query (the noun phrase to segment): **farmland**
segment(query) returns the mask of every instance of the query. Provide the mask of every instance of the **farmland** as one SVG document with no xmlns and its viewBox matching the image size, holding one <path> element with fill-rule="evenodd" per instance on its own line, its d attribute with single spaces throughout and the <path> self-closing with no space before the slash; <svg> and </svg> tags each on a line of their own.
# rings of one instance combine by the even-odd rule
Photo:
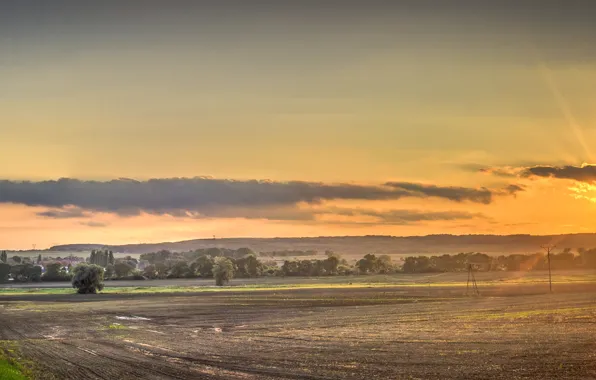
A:
<svg viewBox="0 0 596 380">
<path fill-rule="evenodd" d="M 139 293 L 115 291 L 97 295 L 55 294 L 0 294 L 0 341 L 5 357 L 32 378 L 47 379 L 190 379 L 318 379 L 503 378 L 584 378 L 596 376 L 596 332 L 596 285 L 590 274 L 574 277 L 559 272 L 554 294 L 546 294 L 548 285 L 539 278 L 517 280 L 514 273 L 507 278 L 482 279 L 480 297 L 466 297 L 462 275 L 448 274 L 430 286 L 422 286 L 429 276 L 414 276 L 400 282 L 372 276 L 353 277 L 351 283 L 313 284 L 298 281 L 263 285 L 237 283 L 218 292 L 177 283 L 184 291 L 168 293 L 145 291 Z M 153 290 L 163 289 L 163 284 Z"/>
</svg>

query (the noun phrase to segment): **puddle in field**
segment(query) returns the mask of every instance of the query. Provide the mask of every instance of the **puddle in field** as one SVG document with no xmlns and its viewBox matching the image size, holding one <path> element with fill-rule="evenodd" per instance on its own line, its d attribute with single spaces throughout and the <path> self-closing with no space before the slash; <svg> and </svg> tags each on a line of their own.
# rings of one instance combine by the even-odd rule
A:
<svg viewBox="0 0 596 380">
<path fill-rule="evenodd" d="M 119 320 L 123 320 L 140 321 L 147 321 L 151 319 L 147 318 L 138 316 L 116 316 L 115 318 Z"/>
<path fill-rule="evenodd" d="M 64 334 L 64 330 L 59 327 L 52 327 L 51 329 L 51 333 L 45 335 L 41 335 L 45 338 L 49 340 L 59 340 Z"/>
</svg>

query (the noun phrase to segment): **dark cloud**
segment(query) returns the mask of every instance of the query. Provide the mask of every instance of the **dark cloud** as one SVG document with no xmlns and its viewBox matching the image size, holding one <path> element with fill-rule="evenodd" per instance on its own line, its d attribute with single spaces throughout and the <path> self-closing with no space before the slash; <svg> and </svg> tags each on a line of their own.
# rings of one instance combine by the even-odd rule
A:
<svg viewBox="0 0 596 380">
<path fill-rule="evenodd" d="M 525 187 L 521 185 L 515 184 L 510 184 L 500 191 L 500 195 L 511 195 L 515 196 L 518 192 L 521 192 L 525 190 Z"/>
<path fill-rule="evenodd" d="M 259 207 L 293 205 L 300 203 L 316 204 L 326 200 L 393 200 L 405 197 L 436 197 L 454 201 L 469 201 L 481 203 L 490 203 L 493 191 L 484 188 L 478 189 L 459 187 L 442 187 L 402 182 L 391 182 L 383 186 L 344 184 L 332 184 L 296 181 L 284 182 L 250 180 L 242 181 L 196 177 L 192 178 L 153 179 L 146 181 L 123 179 L 102 182 L 71 179 L 62 179 L 55 181 L 32 182 L 0 181 L 0 202 L 22 204 L 30 206 L 43 206 L 60 208 L 69 206 L 87 210 L 106 212 L 114 212 L 125 215 L 138 213 L 142 211 L 159 214 L 177 212 L 199 212 L 217 207 Z"/>
<path fill-rule="evenodd" d="M 520 186 L 512 185 L 505 189 L 492 190 L 485 188 L 448 187 L 402 182 L 393 182 L 379 185 L 331 184 L 327 183 L 292 181 L 286 182 L 251 180 L 231 180 L 197 177 L 187 178 L 153 179 L 145 181 L 122 179 L 107 181 L 86 181 L 74 179 L 61 179 L 56 181 L 26 182 L 0 180 L 0 203 L 11 203 L 32 206 L 42 206 L 51 208 L 37 215 L 49 218 L 76 218 L 89 217 L 91 212 L 113 213 L 122 216 L 138 215 L 142 212 L 159 215 L 200 218 L 218 217 L 231 218 L 235 217 L 280 220 L 313 220 L 313 212 L 303 210 L 299 205 L 314 205 L 333 200 L 395 200 L 407 197 L 423 198 L 432 197 L 458 202 L 467 201 L 485 204 L 491 203 L 495 195 L 511 195 L 522 190 Z"/>
<path fill-rule="evenodd" d="M 400 182 L 390 182 L 385 184 L 396 189 L 411 192 L 412 196 L 425 197 L 436 197 L 458 202 L 468 201 L 477 203 L 490 204 L 493 200 L 494 196 L 503 195 L 513 195 L 517 192 L 523 190 L 519 185 L 511 185 L 504 189 L 493 190 L 485 188 L 447 187 L 443 187 L 434 185 L 416 183 Z"/>
<path fill-rule="evenodd" d="M 572 166 L 569 165 L 565 166 L 537 166 L 526 168 L 522 173 L 523 176 L 528 177 L 546 177 L 573 180 L 583 182 L 591 182 L 596 181 L 596 165 L 592 165 Z"/>
<path fill-rule="evenodd" d="M 222 207 L 276 207 L 301 203 L 316 204 L 326 200 L 342 199 L 365 200 L 387 200 L 416 195 L 404 190 L 380 186 L 370 186 L 347 184 L 331 184 L 295 181 L 285 182 L 250 180 L 243 181 L 205 178 L 187 178 L 153 179 L 146 181 L 121 179 L 103 182 L 72 179 L 62 179 L 55 181 L 32 182 L 0 181 L 0 203 L 10 203 L 58 208 L 74 207 L 86 210 L 117 213 L 121 215 L 133 215 L 143 211 L 148 213 L 181 215 L 189 212 L 200 213 Z"/>
</svg>

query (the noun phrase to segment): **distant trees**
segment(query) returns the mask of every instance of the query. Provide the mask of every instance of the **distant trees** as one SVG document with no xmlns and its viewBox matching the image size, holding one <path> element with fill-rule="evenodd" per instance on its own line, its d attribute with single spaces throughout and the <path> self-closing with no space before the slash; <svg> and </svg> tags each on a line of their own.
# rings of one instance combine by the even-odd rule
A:
<svg viewBox="0 0 596 380">
<path fill-rule="evenodd" d="M 145 253 L 140 255 L 140 259 L 148 261 L 150 264 L 163 263 L 168 260 L 172 259 L 177 258 L 183 259 L 182 255 L 177 253 L 172 252 L 165 250 L 161 250 L 161 251 L 149 253 Z"/>
<path fill-rule="evenodd" d="M 587 250 L 583 250 L 579 255 L 579 260 L 582 266 L 588 268 L 592 268 L 592 269 L 596 268 L 596 248 L 595 248 Z"/>
<path fill-rule="evenodd" d="M 472 265 L 478 270 L 486 271 L 491 270 L 495 270 L 498 266 L 494 258 L 485 254 L 477 253 L 461 253 L 454 255 L 450 255 L 446 254 L 438 256 L 416 256 L 406 257 L 401 270 L 405 273 L 424 273 L 443 272 L 464 271 L 468 269 L 468 265 Z"/>
<path fill-rule="evenodd" d="M 14 265 L 10 268 L 10 274 L 15 281 L 24 282 L 37 282 L 41 281 L 41 267 L 33 265 L 29 263 L 20 264 Z"/>
<path fill-rule="evenodd" d="M 290 257 L 311 256 L 315 256 L 317 255 L 317 251 L 311 250 L 304 251 L 300 250 L 285 250 L 283 251 L 277 251 L 261 252 L 260 251 L 259 256 L 264 257 Z"/>
<path fill-rule="evenodd" d="M 200 277 L 205 278 L 213 276 L 213 267 L 215 263 L 214 258 L 210 256 L 204 255 L 197 258 L 191 265 L 191 267 L 196 274 Z"/>
<path fill-rule="evenodd" d="M 0 262 L 0 283 L 5 282 L 7 281 L 11 271 L 11 267 L 10 265 L 5 263 L 6 262 L 2 262 L 1 264 Z"/>
<path fill-rule="evenodd" d="M 113 266 L 115 275 L 120 278 L 130 275 L 134 268 L 134 267 L 129 264 L 130 263 L 123 261 L 119 261 L 121 262 L 116 262 Z"/>
<path fill-rule="evenodd" d="M 328 251 L 326 259 L 296 260 L 285 260 L 281 268 L 281 273 L 285 276 L 315 276 L 338 275 L 343 275 L 351 273 L 346 261 L 336 254 Z"/>
<path fill-rule="evenodd" d="M 497 257 L 479 253 L 461 253 L 453 255 L 406 257 L 401 270 L 405 273 L 419 273 L 465 271 L 471 264 L 477 271 L 522 271 L 545 270 L 549 267 L 547 257 L 542 253 L 538 253 L 526 255 L 520 254 L 502 255 Z M 559 253 L 551 254 L 551 268 L 555 270 L 588 269 L 596 269 L 596 249 L 592 250 L 580 249 L 576 255 L 568 248 Z"/>
<path fill-rule="evenodd" d="M 110 279 L 114 276 L 115 272 L 115 267 L 113 263 L 108 263 L 107 267 L 105 269 L 104 278 L 106 279 Z"/>
<path fill-rule="evenodd" d="M 187 262 L 183 261 L 177 261 L 172 267 L 169 271 L 168 277 L 171 278 L 190 278 L 195 277 L 195 274 L 193 270 L 189 266 Z"/>
<path fill-rule="evenodd" d="M 234 276 L 235 270 L 235 266 L 233 262 L 229 258 L 223 257 L 216 257 L 214 265 L 212 271 L 217 286 L 222 286 L 230 281 Z"/>
<path fill-rule="evenodd" d="M 66 271 L 63 265 L 59 262 L 55 262 L 53 263 L 47 264 L 45 268 L 45 272 L 42 276 L 42 281 L 72 281 L 72 274 Z"/>
<path fill-rule="evenodd" d="M 259 277 L 262 275 L 264 268 L 263 263 L 259 261 L 254 253 L 250 253 L 245 256 L 235 260 L 235 265 L 237 269 L 237 273 L 239 277 L 245 277 L 250 278 L 255 277 Z"/>
<path fill-rule="evenodd" d="M 129 256 L 116 258 L 110 250 L 93 250 L 87 260 L 88 264 L 106 267 L 102 274 L 102 279 L 132 279 L 215 278 L 216 284 L 222 285 L 234 278 L 256 278 L 264 276 L 332 276 L 358 274 L 366 275 L 400 273 L 421 273 L 465 271 L 471 263 L 477 271 L 517 271 L 544 270 L 548 268 L 546 257 L 543 253 L 524 255 L 518 254 L 495 256 L 471 252 L 452 255 L 447 254 L 431 256 L 411 256 L 403 258 L 403 264 L 394 262 L 389 255 L 367 254 L 357 261 L 349 263 L 339 255 L 331 251 L 317 257 L 287 259 L 280 263 L 273 258 L 263 261 L 263 253 L 256 253 L 249 248 L 227 249 L 217 247 L 184 252 L 172 252 L 165 250 L 141 255 L 141 260 Z M 70 267 L 82 259 L 72 256 L 63 259 L 43 258 L 39 255 L 8 258 L 3 250 L 0 254 L 0 281 L 74 281 Z M 551 267 L 556 270 L 589 269 L 596 269 L 596 248 L 592 249 L 565 249 L 558 253 L 551 254 Z M 301 251 L 281 251 L 294 254 Z M 43 274 L 41 264 L 46 268 Z"/>
<path fill-rule="evenodd" d="M 76 289 L 79 294 L 95 294 L 99 291 L 103 290 L 104 286 L 104 268 L 98 265 L 94 264 L 80 263 L 74 269 L 74 274 L 72 282 L 72 286 Z"/>
<path fill-rule="evenodd" d="M 379 274 L 387 274 L 391 273 L 395 271 L 395 267 L 392 263 L 390 256 L 386 255 L 377 256 L 373 254 L 367 254 L 360 260 L 356 264 L 356 266 L 362 274 L 368 274 L 372 273 Z"/>
<path fill-rule="evenodd" d="M 92 250 L 89 259 L 89 263 L 98 265 L 104 268 L 109 264 L 114 264 L 114 257 L 112 251 L 106 250 Z"/>
</svg>

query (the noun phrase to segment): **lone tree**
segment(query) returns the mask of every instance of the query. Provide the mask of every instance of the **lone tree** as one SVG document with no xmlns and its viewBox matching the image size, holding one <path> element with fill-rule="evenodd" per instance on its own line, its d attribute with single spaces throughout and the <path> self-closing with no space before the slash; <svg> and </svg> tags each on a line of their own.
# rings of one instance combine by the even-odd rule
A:
<svg viewBox="0 0 596 380">
<path fill-rule="evenodd" d="M 0 261 L 3 263 L 7 263 L 8 260 L 7 256 L 7 252 L 6 251 L 2 251 L 0 254 Z"/>
<path fill-rule="evenodd" d="M 215 278 L 216 286 L 221 286 L 230 281 L 234 277 L 235 269 L 234 263 L 228 258 L 224 257 L 215 257 L 215 263 L 212 270 L 214 278 Z"/>
<path fill-rule="evenodd" d="M 81 263 L 74 268 L 74 276 L 72 282 L 73 288 L 76 288 L 79 294 L 95 294 L 104 288 L 104 270 L 100 265 Z"/>
</svg>

